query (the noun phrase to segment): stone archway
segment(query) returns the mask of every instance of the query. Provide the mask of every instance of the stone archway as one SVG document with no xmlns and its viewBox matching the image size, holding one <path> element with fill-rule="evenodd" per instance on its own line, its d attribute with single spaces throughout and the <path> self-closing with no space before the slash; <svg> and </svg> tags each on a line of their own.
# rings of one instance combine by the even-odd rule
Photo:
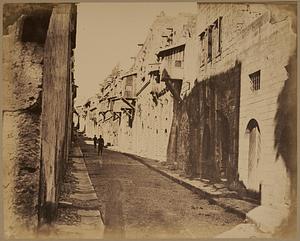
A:
<svg viewBox="0 0 300 241">
<path fill-rule="evenodd" d="M 248 124 L 246 130 L 246 134 L 249 141 L 248 152 L 248 189 L 254 192 L 260 192 L 260 182 L 259 171 L 259 167 L 261 148 L 261 136 L 260 129 L 258 123 L 255 119 L 251 119 Z"/>
</svg>

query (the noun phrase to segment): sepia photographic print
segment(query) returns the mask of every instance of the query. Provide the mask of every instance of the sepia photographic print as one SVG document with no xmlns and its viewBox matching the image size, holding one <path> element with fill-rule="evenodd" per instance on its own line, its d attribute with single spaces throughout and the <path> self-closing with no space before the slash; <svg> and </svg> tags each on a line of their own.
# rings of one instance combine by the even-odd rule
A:
<svg viewBox="0 0 300 241">
<path fill-rule="evenodd" d="M 3 238 L 8 239 L 153 239 L 277 238 L 282 239 L 297 239 L 297 97 L 297 2 L 210 2 L 206 1 L 176 2 L 38 2 L 32 3 L 8 1 L 2 4 L 2 58 L 1 108 L 2 206 Z"/>
</svg>

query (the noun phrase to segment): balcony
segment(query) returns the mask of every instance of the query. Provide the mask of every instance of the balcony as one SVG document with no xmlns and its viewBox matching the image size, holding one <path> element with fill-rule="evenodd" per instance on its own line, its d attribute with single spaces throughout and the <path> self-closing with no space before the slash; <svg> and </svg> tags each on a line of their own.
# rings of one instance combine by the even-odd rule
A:
<svg viewBox="0 0 300 241">
<path fill-rule="evenodd" d="M 184 62 L 180 60 L 177 60 L 165 61 L 163 59 L 160 70 L 161 81 L 165 81 L 166 76 L 163 74 L 165 69 L 168 74 L 168 78 L 171 79 L 177 79 L 182 80 L 184 77 L 184 70 L 183 66 Z"/>
<path fill-rule="evenodd" d="M 125 74 L 122 78 L 123 86 L 123 91 L 122 90 L 123 96 L 120 97 L 127 98 L 134 98 L 135 96 L 135 82 L 137 77 L 137 73 L 136 72 L 133 72 Z"/>
<path fill-rule="evenodd" d="M 183 80 L 184 76 L 184 55 L 185 43 L 179 43 L 179 44 L 171 46 L 168 47 L 161 50 L 157 53 L 157 57 L 161 60 L 160 71 L 161 81 L 165 81 L 167 79 L 165 78 L 176 80 L 176 79 L 181 80 Z"/>
<path fill-rule="evenodd" d="M 150 63 L 152 64 L 148 64 L 147 69 L 148 74 L 155 73 L 153 72 L 159 71 L 161 63 Z"/>
</svg>

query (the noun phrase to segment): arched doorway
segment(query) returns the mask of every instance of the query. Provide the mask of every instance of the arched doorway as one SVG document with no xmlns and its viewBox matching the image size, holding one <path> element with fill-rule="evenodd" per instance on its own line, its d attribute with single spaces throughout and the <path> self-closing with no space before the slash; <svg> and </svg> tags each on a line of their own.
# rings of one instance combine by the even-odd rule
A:
<svg viewBox="0 0 300 241">
<path fill-rule="evenodd" d="M 246 134 L 248 137 L 249 142 L 248 159 L 248 189 L 254 192 L 258 193 L 261 191 L 260 188 L 259 167 L 260 158 L 261 146 L 261 136 L 260 129 L 258 123 L 255 119 L 251 119 L 248 124 L 246 130 Z"/>
</svg>

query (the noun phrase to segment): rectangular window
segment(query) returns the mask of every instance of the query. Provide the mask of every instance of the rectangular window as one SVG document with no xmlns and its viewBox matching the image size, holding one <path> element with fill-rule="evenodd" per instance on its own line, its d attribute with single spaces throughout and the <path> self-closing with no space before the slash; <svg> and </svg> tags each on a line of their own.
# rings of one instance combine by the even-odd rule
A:
<svg viewBox="0 0 300 241">
<path fill-rule="evenodd" d="M 178 60 L 175 60 L 175 67 L 181 67 L 182 65 L 182 61 Z"/>
<path fill-rule="evenodd" d="M 133 84 L 133 76 L 128 76 L 126 79 L 126 85 L 132 86 Z"/>
<path fill-rule="evenodd" d="M 204 41 L 205 37 L 205 32 L 203 32 L 199 35 L 200 41 L 200 66 L 203 66 L 205 63 L 205 45 Z"/>
<path fill-rule="evenodd" d="M 256 91 L 260 89 L 260 71 L 261 70 L 257 71 L 249 75 L 249 76 L 251 83 L 251 89 L 252 91 Z"/>
<path fill-rule="evenodd" d="M 221 53 L 221 39 L 222 35 L 221 37 L 222 32 L 221 25 L 222 27 L 221 22 L 222 24 L 222 17 L 219 17 L 218 22 L 218 31 L 219 29 L 218 34 L 218 53 Z"/>
<path fill-rule="evenodd" d="M 222 17 L 218 17 L 220 18 L 216 19 L 212 26 L 212 47 L 213 57 L 216 57 L 220 55 L 221 53 L 221 21 Z"/>
<path fill-rule="evenodd" d="M 219 40 L 218 42 L 219 38 L 218 33 L 219 32 L 218 25 L 218 21 L 217 19 L 211 27 L 212 27 L 212 48 L 213 56 L 212 56 L 213 58 L 217 57 L 219 52 L 218 49 L 219 45 L 218 47 Z"/>
<path fill-rule="evenodd" d="M 209 27 L 208 32 L 208 61 L 209 63 L 212 59 L 212 27 Z"/>
</svg>

